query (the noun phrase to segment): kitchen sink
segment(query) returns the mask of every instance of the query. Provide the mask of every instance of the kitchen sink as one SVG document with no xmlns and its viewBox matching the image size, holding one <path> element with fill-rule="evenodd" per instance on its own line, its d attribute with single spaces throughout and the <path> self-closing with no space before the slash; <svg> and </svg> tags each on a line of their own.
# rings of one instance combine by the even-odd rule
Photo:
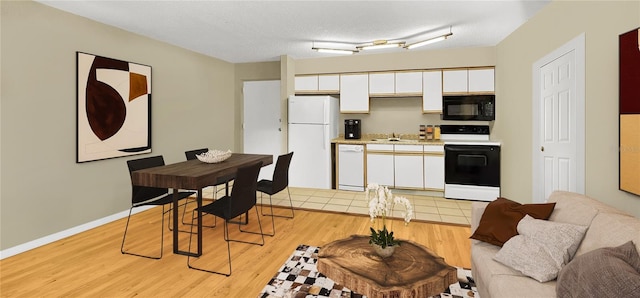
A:
<svg viewBox="0 0 640 298">
<path fill-rule="evenodd" d="M 373 139 L 370 141 L 379 142 L 390 142 L 407 143 L 416 143 L 419 141 L 417 140 L 409 139 L 391 138 L 382 138 L 380 139 Z"/>
</svg>

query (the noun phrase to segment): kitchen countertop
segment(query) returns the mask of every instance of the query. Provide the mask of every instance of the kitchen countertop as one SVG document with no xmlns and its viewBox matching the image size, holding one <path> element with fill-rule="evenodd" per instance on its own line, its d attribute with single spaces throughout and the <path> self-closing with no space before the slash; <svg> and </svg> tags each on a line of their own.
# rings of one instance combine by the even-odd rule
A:
<svg viewBox="0 0 640 298">
<path fill-rule="evenodd" d="M 340 136 L 331 140 L 332 143 L 339 144 L 350 144 L 354 145 L 373 144 L 395 144 L 404 145 L 402 144 L 411 145 L 444 145 L 444 141 L 440 140 L 419 140 L 418 135 L 404 135 L 399 139 L 402 141 L 393 141 L 385 140 L 388 138 L 387 134 L 365 134 L 367 135 L 362 135 L 360 139 L 345 139 L 343 135 Z"/>
</svg>

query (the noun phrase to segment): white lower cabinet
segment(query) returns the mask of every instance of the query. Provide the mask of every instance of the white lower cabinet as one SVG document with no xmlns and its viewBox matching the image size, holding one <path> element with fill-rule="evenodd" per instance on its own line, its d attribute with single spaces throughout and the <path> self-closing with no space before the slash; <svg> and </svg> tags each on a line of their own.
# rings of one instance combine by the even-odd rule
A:
<svg viewBox="0 0 640 298">
<path fill-rule="evenodd" d="M 367 174 L 366 176 L 367 184 L 374 183 L 390 187 L 394 187 L 394 164 L 393 145 L 385 144 L 367 144 Z"/>
<path fill-rule="evenodd" d="M 394 158 L 395 180 L 395 188 L 424 189 L 424 182 L 423 175 L 424 171 L 423 166 L 423 145 L 394 145 Z"/>
<path fill-rule="evenodd" d="M 395 176 L 395 188 L 400 188 L 423 189 L 423 168 L 422 155 L 394 154 Z"/>
<path fill-rule="evenodd" d="M 403 145 L 381 144 L 368 144 L 366 151 L 366 184 L 375 183 L 393 188 L 438 191 L 444 191 L 444 146 L 440 145 L 421 145 L 407 144 Z"/>
<path fill-rule="evenodd" d="M 444 183 L 445 185 L 444 176 L 445 169 L 444 152 L 444 146 L 424 146 L 424 188 L 428 190 L 444 191 Z"/>
</svg>

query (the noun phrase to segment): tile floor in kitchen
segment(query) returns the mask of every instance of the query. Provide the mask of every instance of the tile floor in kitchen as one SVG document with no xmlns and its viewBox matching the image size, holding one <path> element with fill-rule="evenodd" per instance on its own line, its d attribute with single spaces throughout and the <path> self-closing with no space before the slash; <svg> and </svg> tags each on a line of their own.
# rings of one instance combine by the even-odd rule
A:
<svg viewBox="0 0 640 298">
<path fill-rule="evenodd" d="M 290 187 L 291 199 L 295 208 L 351 213 L 367 215 L 368 209 L 364 192 L 359 192 L 338 190 L 316 189 Z M 471 201 L 446 199 L 441 197 L 436 197 L 420 195 L 399 190 L 391 190 L 395 196 L 403 196 L 409 199 L 412 203 L 414 210 L 414 220 L 441 222 L 457 224 L 469 225 L 471 220 Z M 289 206 L 286 189 L 272 197 L 273 205 L 285 206 Z M 203 189 L 203 197 L 208 198 L 213 197 L 213 188 Z M 263 195 L 264 204 L 268 204 L 268 195 Z M 400 212 L 405 207 L 398 207 L 396 212 Z M 258 203 L 260 203 L 260 196 L 258 196 Z M 219 196 L 224 194 L 221 191 Z"/>
</svg>

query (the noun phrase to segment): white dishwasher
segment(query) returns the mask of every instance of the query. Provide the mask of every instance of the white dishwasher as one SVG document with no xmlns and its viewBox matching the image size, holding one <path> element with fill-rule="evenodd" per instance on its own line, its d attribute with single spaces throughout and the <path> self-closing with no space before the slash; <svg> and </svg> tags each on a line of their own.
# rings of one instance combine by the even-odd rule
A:
<svg viewBox="0 0 640 298">
<path fill-rule="evenodd" d="M 360 191 L 364 191 L 364 145 L 356 145 L 338 144 L 338 189 L 343 190 Z"/>
</svg>

